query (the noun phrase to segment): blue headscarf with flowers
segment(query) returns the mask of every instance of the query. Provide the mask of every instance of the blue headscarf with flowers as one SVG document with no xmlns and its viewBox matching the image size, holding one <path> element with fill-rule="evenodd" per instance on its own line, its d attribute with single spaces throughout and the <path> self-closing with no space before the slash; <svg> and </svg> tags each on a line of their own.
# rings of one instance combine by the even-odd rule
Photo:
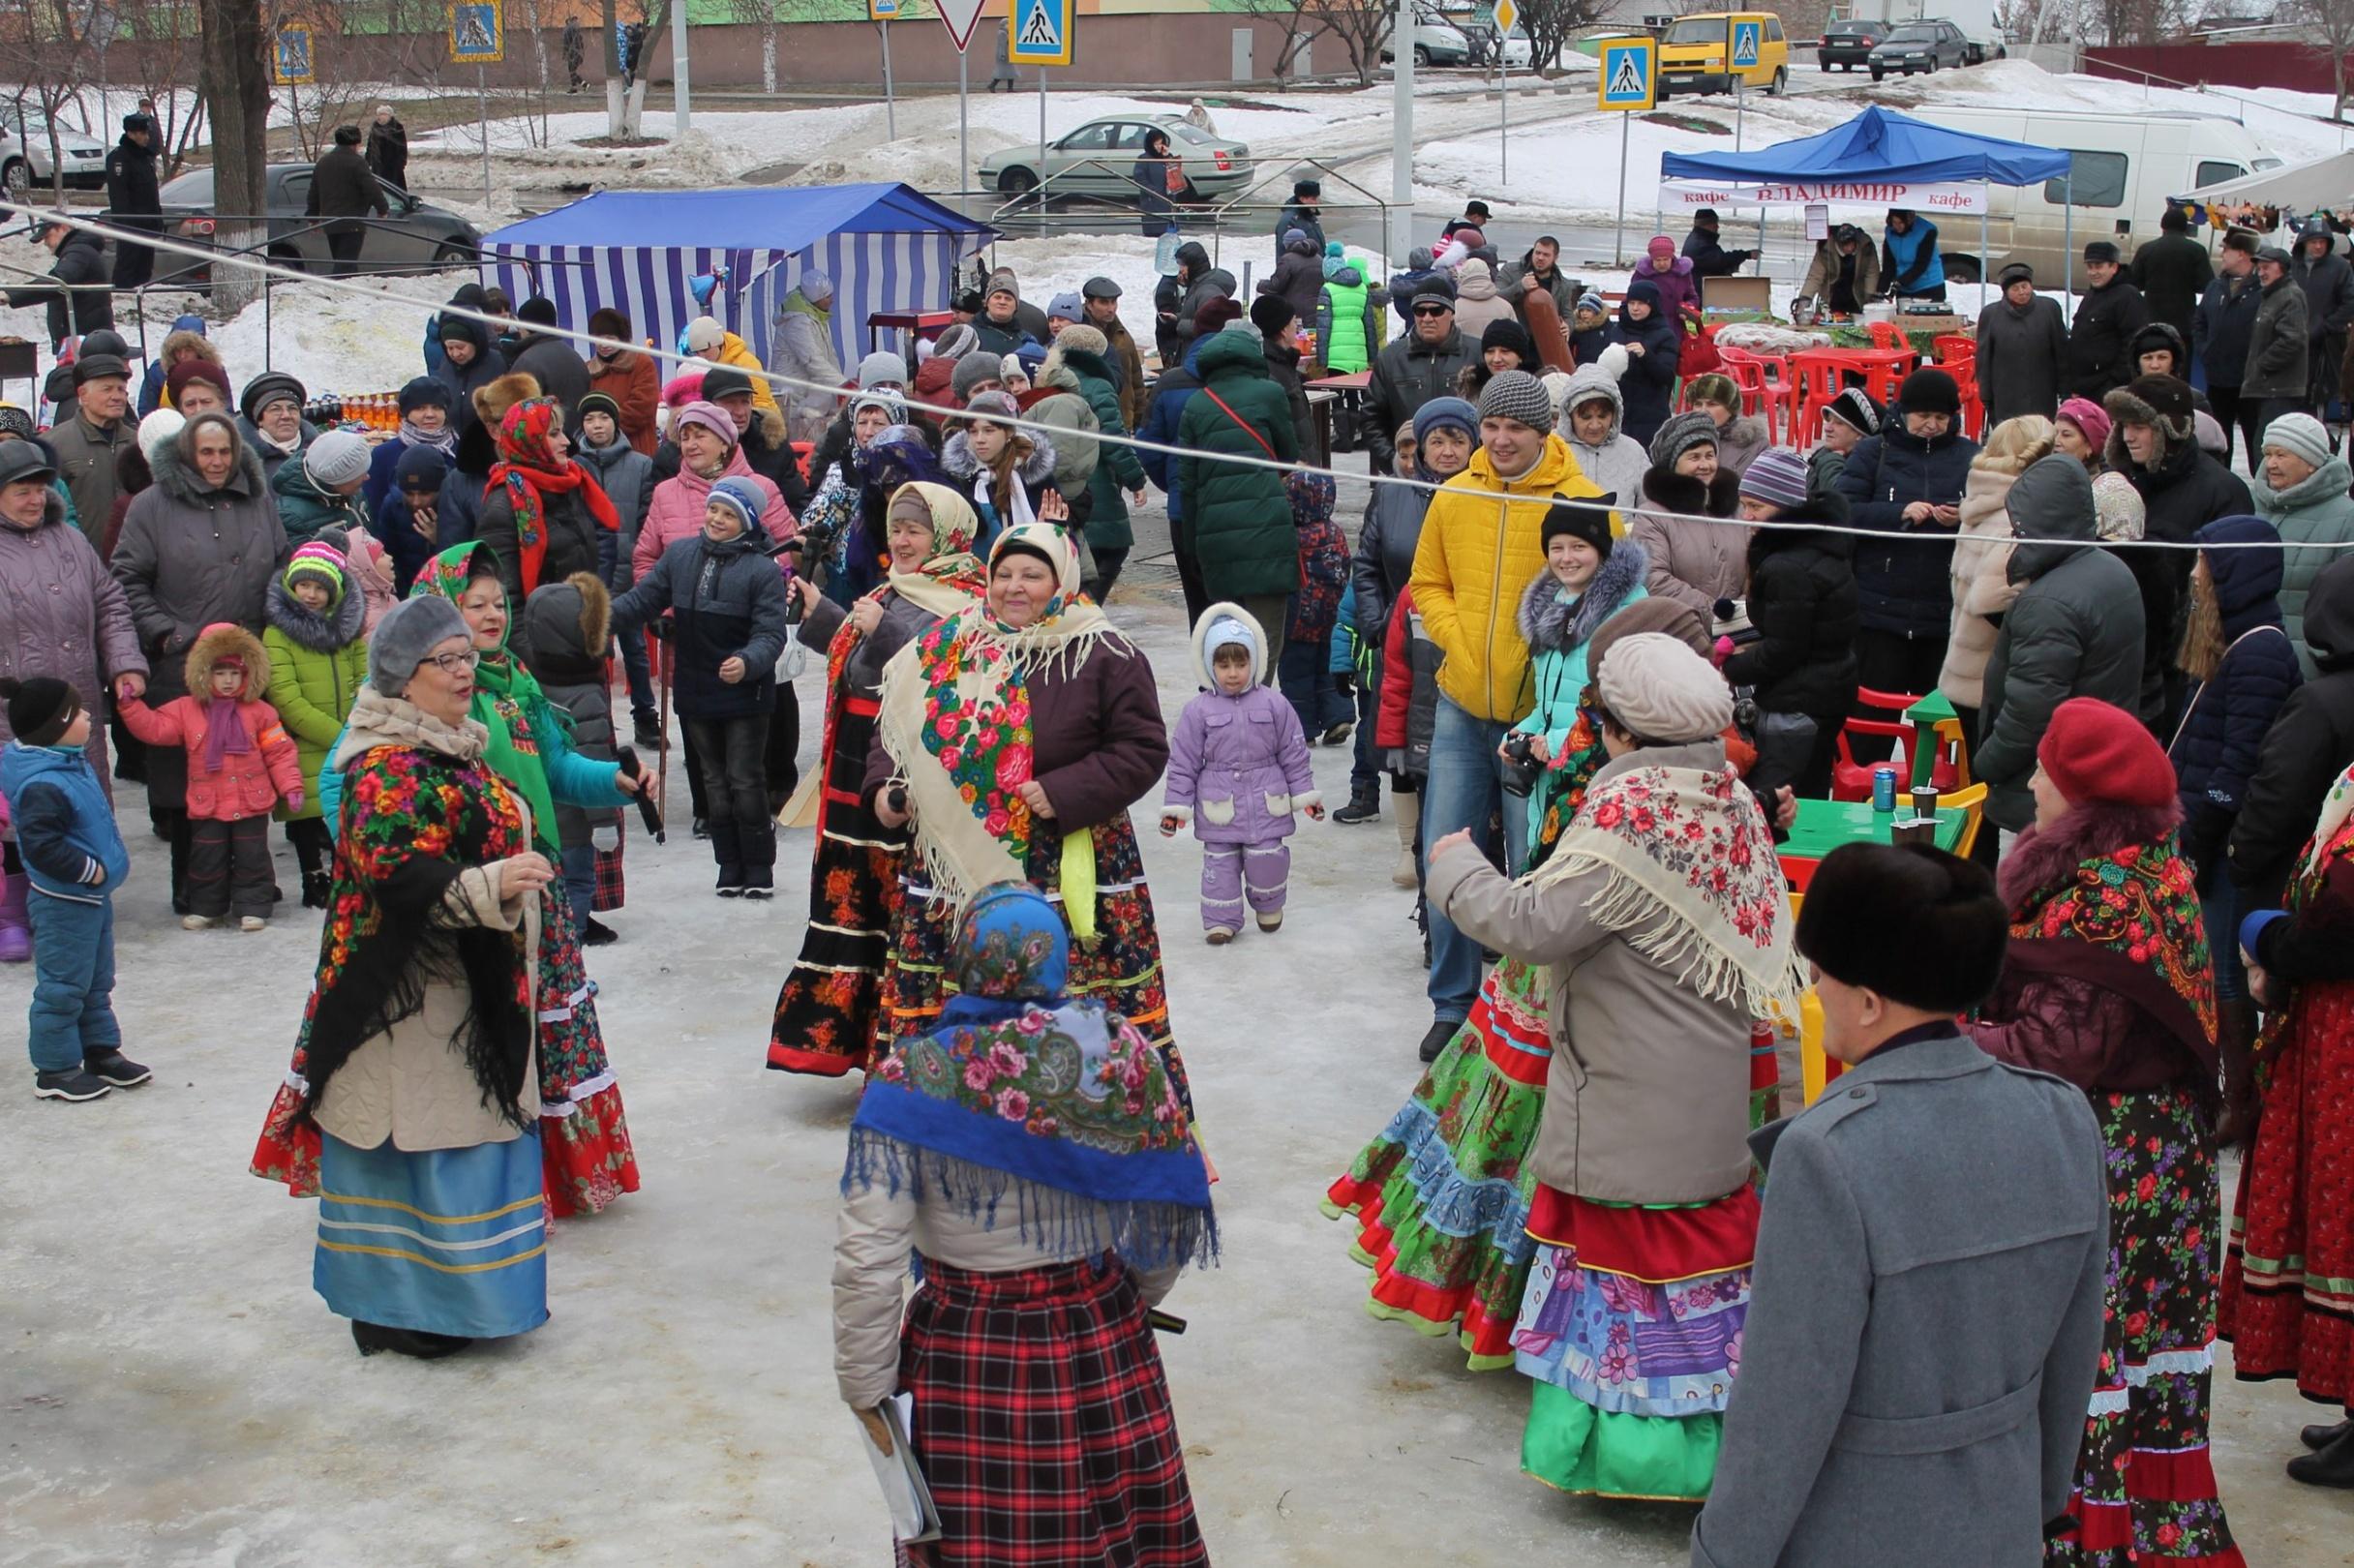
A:
<svg viewBox="0 0 2354 1568">
<path fill-rule="evenodd" d="M 1206 1167 L 1179 1087 L 1159 1050 L 1103 1003 L 1068 997 L 1069 936 L 1051 901 L 1026 883 L 1000 883 L 975 895 L 960 920 L 950 957 L 958 986 L 932 1032 L 898 1040 L 871 1074 L 854 1121 L 842 1188 L 848 1193 L 886 1180 L 891 1192 L 942 1198 L 994 1227 L 1011 1188 L 1021 1236 L 1046 1254 L 1065 1258 L 1111 1249 L 1138 1267 L 1215 1258 L 1217 1240 Z"/>
</svg>

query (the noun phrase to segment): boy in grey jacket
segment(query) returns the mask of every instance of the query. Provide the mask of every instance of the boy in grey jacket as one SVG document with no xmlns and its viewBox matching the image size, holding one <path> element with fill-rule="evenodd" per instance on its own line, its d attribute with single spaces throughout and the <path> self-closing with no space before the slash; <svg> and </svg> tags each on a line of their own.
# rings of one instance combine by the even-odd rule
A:
<svg viewBox="0 0 2354 1568">
<path fill-rule="evenodd" d="M 1714 1487 L 1692 1533 L 1694 1568 L 1865 1568 L 1916 1557 L 1948 1568 L 1997 1568 L 2040 1560 L 2046 1535 L 2065 1516 L 2100 1351 L 2108 1217 L 2099 1133 L 2085 1095 L 2064 1081 L 1988 1058 L 1952 1022 L 1992 989 L 2003 961 L 2008 916 L 1986 870 L 1924 846 L 1850 845 L 1823 859 L 1797 920 L 1796 947 L 1817 971 L 1826 1054 L 1850 1066 L 1809 1109 L 1752 1133 L 1752 1149 L 1768 1173 L 1740 1370 L 1725 1418 Z"/>
</svg>

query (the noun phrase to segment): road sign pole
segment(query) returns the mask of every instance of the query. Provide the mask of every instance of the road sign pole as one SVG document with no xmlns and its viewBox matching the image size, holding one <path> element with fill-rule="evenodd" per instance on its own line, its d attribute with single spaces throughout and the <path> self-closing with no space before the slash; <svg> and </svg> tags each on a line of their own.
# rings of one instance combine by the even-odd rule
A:
<svg viewBox="0 0 2354 1568">
<path fill-rule="evenodd" d="M 878 23 L 881 34 L 882 70 L 886 94 L 887 127 L 887 139 L 895 141 L 895 98 L 893 86 L 889 39 L 890 21 L 886 19 Z"/>
<path fill-rule="evenodd" d="M 969 63 L 967 50 L 960 47 L 958 51 L 959 61 L 958 106 L 959 114 L 959 170 L 957 190 L 964 190 L 964 181 L 971 177 L 972 164 L 969 155 Z"/>
<path fill-rule="evenodd" d="M 1736 75 L 1736 109 L 1735 153 L 1742 151 L 1745 114 L 1745 86 Z"/>
<path fill-rule="evenodd" d="M 1617 266 L 1623 255 L 1623 232 L 1627 166 L 1630 156 L 1631 133 L 1631 117 L 1623 111 L 1620 116 L 1622 135 L 1621 157 L 1618 185 L 1616 219 L 1614 231 L 1613 265 Z"/>
<path fill-rule="evenodd" d="M 478 136 L 481 157 L 484 203 L 487 209 L 492 200 L 492 186 L 491 166 L 488 145 L 487 82 L 485 66 L 477 65 Z"/>
<path fill-rule="evenodd" d="M 1508 63 L 1503 56 L 1503 42 L 1499 34 L 1498 42 L 1499 88 L 1499 185 L 1509 185 L 1508 146 L 1508 105 L 1509 99 L 1508 76 Z"/>
<path fill-rule="evenodd" d="M 1047 79 L 1045 68 L 1041 65 L 1039 69 L 1039 154 L 1041 177 L 1043 177 L 1047 132 Z M 1041 196 L 1041 212 L 1044 212 L 1044 202 Z"/>
<path fill-rule="evenodd" d="M 691 128 L 689 51 L 687 29 L 687 7 L 683 0 L 674 0 L 671 15 L 672 45 L 674 60 L 674 116 L 676 136 L 682 140 Z"/>
<path fill-rule="evenodd" d="M 1393 126 L 1391 204 L 1406 208 L 1411 233 L 1413 149 L 1413 102 L 1415 67 L 1411 44 L 1413 29 L 1411 0 L 1396 0 L 1391 34 L 1393 64 Z"/>
</svg>

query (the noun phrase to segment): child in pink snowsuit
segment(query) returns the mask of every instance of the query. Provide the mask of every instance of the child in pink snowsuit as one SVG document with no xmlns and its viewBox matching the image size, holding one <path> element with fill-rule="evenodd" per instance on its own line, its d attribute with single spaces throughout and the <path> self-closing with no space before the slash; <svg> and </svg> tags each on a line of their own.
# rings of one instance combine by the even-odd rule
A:
<svg viewBox="0 0 2354 1568">
<path fill-rule="evenodd" d="M 1192 634 L 1197 667 L 1208 688 L 1186 705 L 1172 736 L 1161 831 L 1170 837 L 1190 820 L 1204 848 L 1200 905 L 1208 943 L 1228 943 L 1241 930 L 1246 895 L 1261 931 L 1274 932 L 1283 922 L 1295 809 L 1320 822 L 1326 814 L 1313 780 L 1307 741 L 1296 711 L 1279 691 L 1265 684 L 1266 642 L 1262 629 L 1248 610 L 1222 601 L 1207 608 Z"/>
</svg>

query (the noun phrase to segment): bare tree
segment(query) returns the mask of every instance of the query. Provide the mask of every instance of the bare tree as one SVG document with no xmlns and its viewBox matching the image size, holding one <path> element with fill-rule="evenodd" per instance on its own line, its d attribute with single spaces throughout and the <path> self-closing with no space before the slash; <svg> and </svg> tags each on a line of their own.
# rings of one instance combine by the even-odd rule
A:
<svg viewBox="0 0 2354 1568">
<path fill-rule="evenodd" d="M 777 89 L 777 30 L 779 10 L 790 6 L 795 20 L 816 20 L 818 8 L 808 0 L 784 0 L 781 8 L 778 0 L 727 0 L 727 13 L 736 22 L 758 25 L 760 33 L 763 91 L 772 95 Z"/>
<path fill-rule="evenodd" d="M 616 140 L 636 140 L 640 137 L 645 96 L 650 74 L 650 57 L 668 23 L 670 0 L 648 0 L 642 5 L 624 5 L 623 0 L 603 0 L 609 136 Z M 625 33 L 639 41 L 635 51 L 625 59 L 621 42 Z"/>
<path fill-rule="evenodd" d="M 1557 67 L 1568 45 L 1614 9 L 1611 0 L 1519 0 L 1520 24 L 1531 43 L 1532 69 L 1539 72 Z"/>
<path fill-rule="evenodd" d="M 167 180 L 182 171 L 191 149 L 200 138 L 205 118 L 202 99 L 187 97 L 184 87 L 197 70 L 197 18 L 194 8 L 168 0 L 118 0 L 123 35 L 138 45 L 125 53 L 133 63 L 125 86 L 153 106 L 161 178 Z"/>
<path fill-rule="evenodd" d="M 2347 52 L 2354 47 L 2354 0 L 2298 0 L 2294 13 L 2308 22 L 2315 36 L 2307 44 L 2309 48 L 2328 50 L 2333 65 L 2335 101 L 2332 118 L 2343 122 L 2348 99 Z"/>
<path fill-rule="evenodd" d="M 4 175 L 15 200 L 31 191 L 34 146 L 45 139 L 52 196 L 60 206 L 64 204 L 62 114 L 70 104 L 80 118 L 79 89 L 90 79 L 95 58 L 83 26 L 87 12 L 75 10 L 69 0 L 0 0 L 0 41 L 4 41 L 20 82 L 6 114 L 8 135 L 19 143 L 18 155 L 8 160 Z"/>
<path fill-rule="evenodd" d="M 202 47 L 198 75 L 199 90 L 214 130 L 216 246 L 223 250 L 251 249 L 258 254 L 266 242 L 266 127 L 270 99 L 268 43 L 260 0 L 199 0 Z M 231 316 L 259 295 L 259 280 L 245 267 L 214 265 L 213 299 L 223 312 Z"/>
<path fill-rule="evenodd" d="M 1328 36 L 1340 44 L 1360 87 L 1370 86 L 1379 68 L 1383 51 L 1388 45 L 1394 25 L 1395 6 L 1386 0 L 1302 0 L 1302 16 L 1314 27 L 1310 37 Z"/>
<path fill-rule="evenodd" d="M 310 29 L 312 82 L 285 85 L 290 124 L 301 158 L 316 162 L 331 145 L 337 126 L 358 122 L 367 100 L 368 62 L 343 32 L 341 8 L 327 0 L 264 0 L 264 21 L 274 40 L 280 28 L 300 27 Z"/>
</svg>

